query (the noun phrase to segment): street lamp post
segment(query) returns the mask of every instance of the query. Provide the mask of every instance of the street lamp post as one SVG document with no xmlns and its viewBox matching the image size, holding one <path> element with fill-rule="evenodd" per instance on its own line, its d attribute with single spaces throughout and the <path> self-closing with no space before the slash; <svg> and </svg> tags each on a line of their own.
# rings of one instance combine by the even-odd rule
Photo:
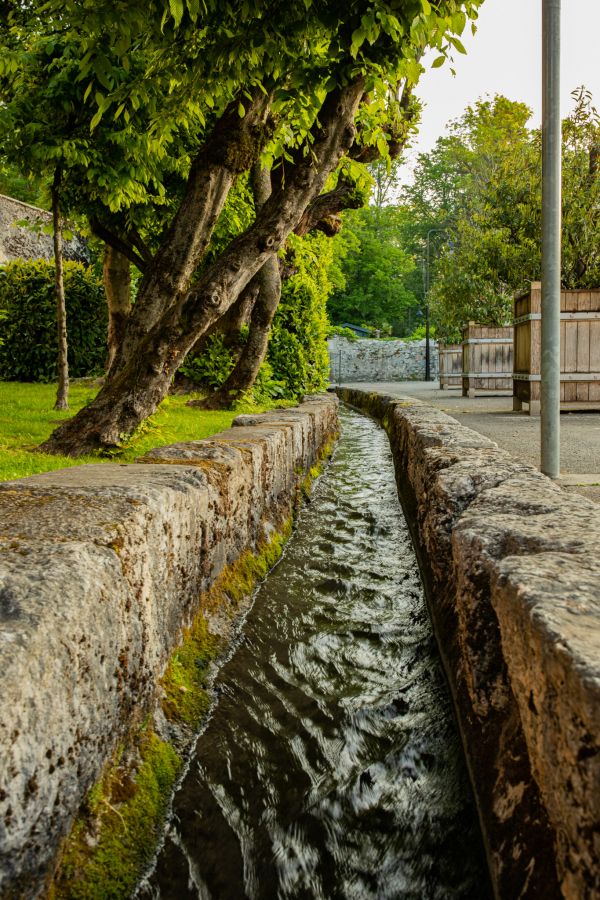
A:
<svg viewBox="0 0 600 900">
<path fill-rule="evenodd" d="M 560 108 L 560 86 L 561 0 L 542 0 L 543 86 L 542 125 L 542 301 L 541 340 L 542 344 L 541 367 L 541 471 L 553 479 L 560 476 L 560 311 L 561 289 L 561 164 L 562 138 Z"/>
</svg>

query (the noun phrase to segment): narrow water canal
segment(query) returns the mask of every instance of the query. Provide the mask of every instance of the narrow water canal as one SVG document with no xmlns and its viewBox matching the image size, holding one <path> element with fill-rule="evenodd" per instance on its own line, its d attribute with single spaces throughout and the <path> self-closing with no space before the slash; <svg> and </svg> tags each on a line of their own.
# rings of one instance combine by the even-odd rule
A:
<svg viewBox="0 0 600 900">
<path fill-rule="evenodd" d="M 465 898 L 482 900 L 488 896 L 480 839 L 446 687 L 431 630 L 413 549 L 397 496 L 390 450 L 385 432 L 365 417 L 343 410 L 343 436 L 327 473 L 321 478 L 279 565 L 258 591 L 237 650 L 221 670 L 217 683 L 218 699 L 174 803 L 173 816 L 155 869 L 137 896 L 162 900 L 264 898 L 412 898 Z"/>
</svg>

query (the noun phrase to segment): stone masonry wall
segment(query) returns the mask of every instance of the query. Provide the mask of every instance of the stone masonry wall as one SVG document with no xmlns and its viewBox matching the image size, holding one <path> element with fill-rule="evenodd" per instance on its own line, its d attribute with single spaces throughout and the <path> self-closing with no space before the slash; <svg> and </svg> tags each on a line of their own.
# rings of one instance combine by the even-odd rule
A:
<svg viewBox="0 0 600 900">
<path fill-rule="evenodd" d="M 341 397 L 383 421 L 389 435 L 397 469 L 399 491 L 412 523 L 426 578 L 433 623 L 453 694 L 481 819 L 496 896 L 503 898 L 598 898 L 600 890 L 600 507 L 580 496 L 564 492 L 535 469 L 500 450 L 497 445 L 439 411 L 413 399 L 402 400 L 342 388 Z"/>
<path fill-rule="evenodd" d="M 15 224 L 26 221 L 32 225 L 49 226 L 52 221 L 52 213 L 0 194 L 0 265 L 19 259 L 39 259 L 52 260 L 54 256 L 52 235 L 41 230 L 36 231 L 31 228 Z M 70 239 L 64 241 L 64 258 L 89 263 L 90 256 L 86 243 L 81 237 L 75 235 Z"/>
<path fill-rule="evenodd" d="M 353 341 L 336 335 L 327 342 L 330 362 L 330 379 L 333 383 L 356 382 L 389 382 L 425 379 L 425 341 L 419 341 L 360 339 Z M 436 341 L 430 341 L 430 354 L 431 376 L 435 381 L 439 374 L 439 362 Z"/>
<path fill-rule="evenodd" d="M 337 397 L 310 398 L 298 408 L 238 419 L 235 427 L 209 439 L 159 448 L 134 465 L 87 465 L 0 483 L 0 897 L 38 897 L 59 847 L 85 795 L 127 730 L 135 711 L 153 708 L 160 675 L 198 608 L 198 597 L 228 565 L 236 561 L 245 550 L 260 547 L 290 515 L 300 481 L 337 429 Z M 210 619 L 218 630 L 218 614 Z"/>
</svg>

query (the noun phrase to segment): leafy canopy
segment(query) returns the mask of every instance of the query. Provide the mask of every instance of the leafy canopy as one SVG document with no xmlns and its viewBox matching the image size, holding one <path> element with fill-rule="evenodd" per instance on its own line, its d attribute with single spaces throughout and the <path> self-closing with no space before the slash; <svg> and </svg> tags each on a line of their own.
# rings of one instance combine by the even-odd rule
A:
<svg viewBox="0 0 600 900">
<path fill-rule="evenodd" d="M 361 140 L 385 152 L 389 136 L 389 94 L 403 78 L 415 83 L 421 71 L 420 57 L 426 47 L 437 47 L 444 57 L 457 49 L 468 18 L 475 18 L 481 0 L 446 0 L 435 5 L 423 0 L 334 3 L 311 0 L 293 4 L 279 0 L 136 0 L 29 0 L 26 16 L 16 3 L 8 15 L 9 27 L 0 32 L 0 98 L 0 141 L 32 172 L 58 165 L 73 173 L 70 182 L 73 193 L 114 212 L 165 202 L 171 180 L 185 177 L 192 156 L 223 111 L 234 100 L 242 117 L 255 90 L 272 96 L 273 132 L 265 150 L 265 163 L 287 158 L 301 144 L 309 152 L 309 133 L 327 92 L 363 72 L 369 97 L 360 110 Z"/>
<path fill-rule="evenodd" d="M 447 339 L 457 339 L 464 322 L 471 320 L 493 325 L 511 320 L 513 297 L 541 277 L 541 132 L 528 126 L 531 113 L 527 105 L 499 96 L 478 101 L 450 126 L 448 135 L 440 139 L 431 153 L 420 156 L 413 185 L 402 192 L 412 227 L 414 253 L 426 257 L 425 237 L 430 228 L 431 308 L 440 334 Z M 600 135 L 599 120 L 588 92 L 582 89 L 574 93 L 575 109 L 563 124 L 563 245 L 562 276 L 565 287 L 593 287 L 600 284 Z"/>
</svg>

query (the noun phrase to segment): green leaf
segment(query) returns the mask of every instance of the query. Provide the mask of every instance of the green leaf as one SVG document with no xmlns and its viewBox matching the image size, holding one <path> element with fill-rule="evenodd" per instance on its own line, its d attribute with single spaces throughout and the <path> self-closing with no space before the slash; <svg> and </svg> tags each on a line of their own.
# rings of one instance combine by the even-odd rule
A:
<svg viewBox="0 0 600 900">
<path fill-rule="evenodd" d="M 98 109 L 98 110 L 93 117 L 90 123 L 90 132 L 93 132 L 99 123 L 102 117 L 103 113 L 103 109 Z"/>
<path fill-rule="evenodd" d="M 430 16 L 432 12 L 432 8 L 430 3 L 429 0 L 421 0 L 421 4 L 423 11 L 424 12 L 426 16 Z"/>
<path fill-rule="evenodd" d="M 442 55 L 442 56 L 437 57 L 432 64 L 432 68 L 438 68 L 442 66 L 445 62 L 446 61 L 446 57 Z"/>
<path fill-rule="evenodd" d="M 184 11 L 184 7 L 183 0 L 169 0 L 169 8 L 174 21 L 176 28 L 180 25 L 183 15 Z"/>
<path fill-rule="evenodd" d="M 238 105 L 238 114 L 242 119 L 245 115 L 245 109 L 241 101 Z"/>
<path fill-rule="evenodd" d="M 455 36 L 449 35 L 448 39 L 452 45 L 456 48 L 459 53 L 466 55 L 467 51 L 461 41 Z"/>
</svg>

